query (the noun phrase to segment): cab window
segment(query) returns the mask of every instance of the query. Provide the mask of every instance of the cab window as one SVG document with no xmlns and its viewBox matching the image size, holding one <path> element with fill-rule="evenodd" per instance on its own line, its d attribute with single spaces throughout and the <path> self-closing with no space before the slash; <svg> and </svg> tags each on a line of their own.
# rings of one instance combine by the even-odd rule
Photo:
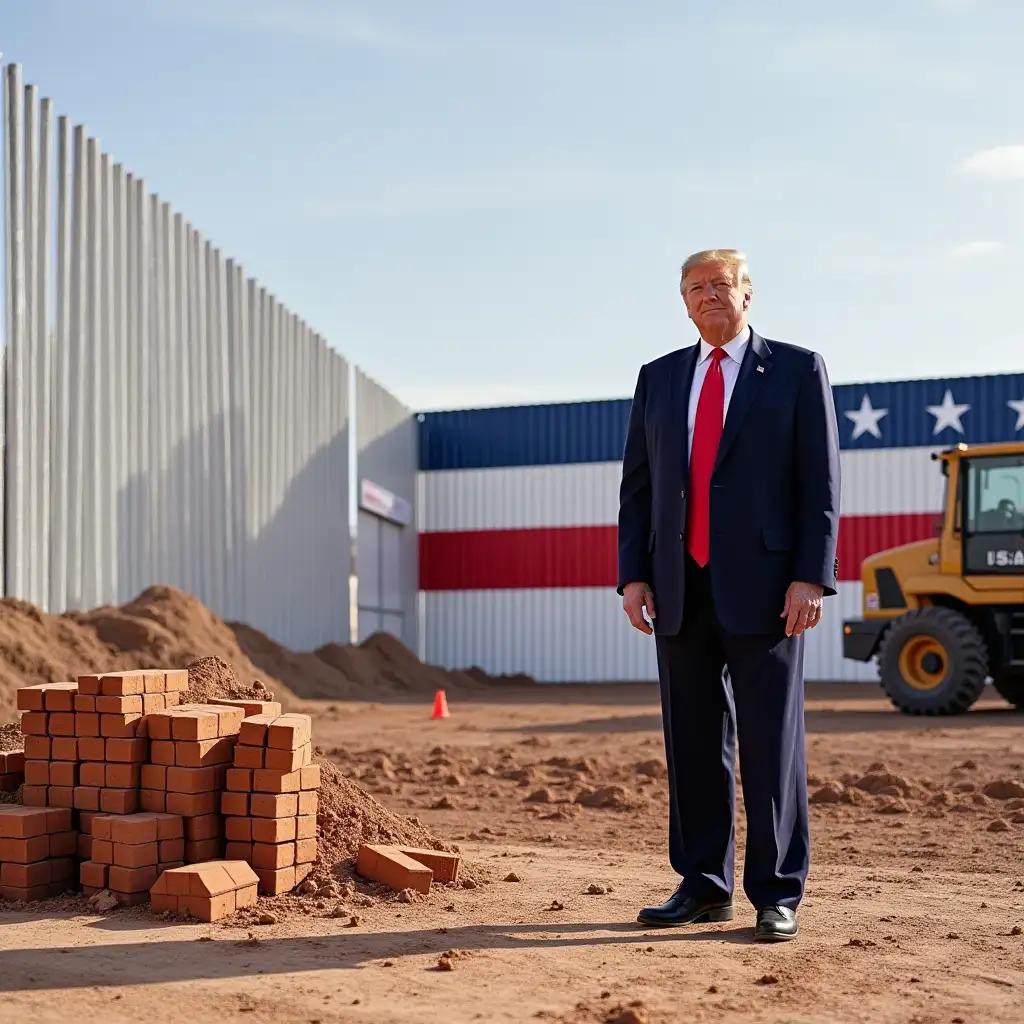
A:
<svg viewBox="0 0 1024 1024">
<path fill-rule="evenodd" d="M 1004 533 L 1024 531 L 1024 455 L 988 456 L 970 459 L 967 468 L 967 500 L 966 529 L 969 534 Z"/>
</svg>

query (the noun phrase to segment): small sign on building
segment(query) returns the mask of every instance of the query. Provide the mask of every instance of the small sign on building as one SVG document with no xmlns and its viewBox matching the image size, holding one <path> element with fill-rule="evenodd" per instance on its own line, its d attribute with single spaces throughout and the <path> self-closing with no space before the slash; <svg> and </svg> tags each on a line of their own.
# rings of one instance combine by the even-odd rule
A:
<svg viewBox="0 0 1024 1024">
<path fill-rule="evenodd" d="M 364 510 L 388 520 L 401 526 L 406 526 L 410 524 L 412 517 L 412 508 L 409 502 L 367 479 L 363 477 L 360 488 L 360 507 Z"/>
</svg>

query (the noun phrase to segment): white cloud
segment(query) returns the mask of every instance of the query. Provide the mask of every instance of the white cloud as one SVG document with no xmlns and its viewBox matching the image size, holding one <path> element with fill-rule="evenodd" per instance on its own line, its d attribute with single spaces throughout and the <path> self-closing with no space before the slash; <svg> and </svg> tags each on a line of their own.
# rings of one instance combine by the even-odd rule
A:
<svg viewBox="0 0 1024 1024">
<path fill-rule="evenodd" d="M 963 174 L 980 179 L 996 181 L 1003 180 L 1024 180 L 1024 144 L 1009 144 L 995 147 L 977 152 L 966 159 L 959 165 L 959 171 Z"/>
<path fill-rule="evenodd" d="M 962 261 L 972 261 L 996 255 L 1005 251 L 1006 247 L 1003 242 L 990 240 L 977 240 L 954 246 L 948 250 L 948 254 L 951 259 Z"/>
</svg>

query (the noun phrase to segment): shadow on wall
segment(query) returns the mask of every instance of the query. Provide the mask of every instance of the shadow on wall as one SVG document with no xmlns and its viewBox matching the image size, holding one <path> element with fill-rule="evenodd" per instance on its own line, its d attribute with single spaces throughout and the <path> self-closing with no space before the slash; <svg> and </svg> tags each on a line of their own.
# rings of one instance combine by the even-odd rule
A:
<svg viewBox="0 0 1024 1024">
<path fill-rule="evenodd" d="M 293 649 L 310 650 L 329 641 L 349 641 L 350 536 L 348 522 L 348 427 L 318 449 L 276 495 L 270 485 L 271 476 L 285 472 L 279 466 L 253 466 L 251 474 L 229 471 L 232 460 L 243 457 L 230 446 L 244 444 L 244 416 L 238 410 L 229 417 L 219 416 L 175 445 L 167 465 L 134 475 L 117 496 L 118 601 L 127 601 L 151 584 L 169 584 L 193 594 L 223 619 L 243 621 Z"/>
</svg>

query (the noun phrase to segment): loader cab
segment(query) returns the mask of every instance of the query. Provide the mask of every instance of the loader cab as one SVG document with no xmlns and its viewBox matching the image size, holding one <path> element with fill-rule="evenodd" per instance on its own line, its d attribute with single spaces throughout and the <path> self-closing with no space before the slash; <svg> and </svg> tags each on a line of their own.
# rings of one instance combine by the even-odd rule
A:
<svg viewBox="0 0 1024 1024">
<path fill-rule="evenodd" d="M 1011 454 L 969 456 L 960 460 L 962 523 L 962 571 L 965 576 L 1003 576 L 1024 574 L 1024 452 Z"/>
</svg>

